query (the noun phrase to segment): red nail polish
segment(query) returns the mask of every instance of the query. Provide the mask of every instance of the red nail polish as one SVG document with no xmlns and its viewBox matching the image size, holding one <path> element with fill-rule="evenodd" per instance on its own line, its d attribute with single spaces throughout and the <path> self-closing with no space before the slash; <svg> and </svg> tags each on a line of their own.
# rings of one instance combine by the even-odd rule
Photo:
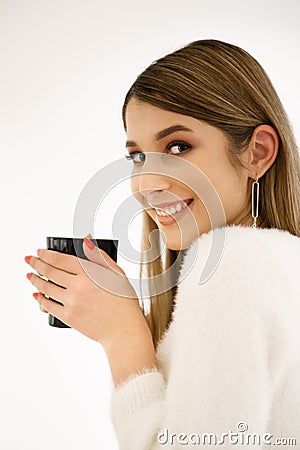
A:
<svg viewBox="0 0 300 450">
<path fill-rule="evenodd" d="M 30 280 L 30 279 L 32 275 L 32 273 L 27 273 L 26 275 L 29 280 Z"/>
<path fill-rule="evenodd" d="M 94 243 L 87 238 L 85 236 L 84 241 L 86 245 L 87 245 L 89 249 L 93 250 L 95 247 Z"/>
<path fill-rule="evenodd" d="M 29 265 L 31 257 L 32 256 L 25 256 L 25 258 L 24 258 L 27 264 L 28 263 Z"/>
<path fill-rule="evenodd" d="M 35 299 L 37 299 L 38 295 L 37 291 L 36 293 L 34 293 L 32 294 Z"/>
</svg>

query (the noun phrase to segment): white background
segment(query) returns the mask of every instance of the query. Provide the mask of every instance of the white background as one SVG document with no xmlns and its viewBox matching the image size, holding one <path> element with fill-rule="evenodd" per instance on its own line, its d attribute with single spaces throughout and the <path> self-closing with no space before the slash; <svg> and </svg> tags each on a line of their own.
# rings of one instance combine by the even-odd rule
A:
<svg viewBox="0 0 300 450">
<path fill-rule="evenodd" d="M 194 40 L 209 38 L 219 39 L 241 46 L 253 55 L 265 68 L 283 102 L 294 128 L 298 144 L 300 136 L 299 114 L 300 94 L 299 80 L 300 58 L 299 0 L 272 1 L 253 0 L 249 2 L 228 0 L 216 2 L 197 0 L 106 1 L 100 0 L 0 0 L 0 140 L 1 162 L 1 241 L 0 404 L 0 450 L 100 450 L 118 450 L 117 441 L 109 416 L 110 395 L 112 384 L 108 362 L 102 347 L 74 330 L 52 328 L 47 323 L 47 315 L 41 313 L 31 294 L 35 291 L 25 277 L 30 268 L 24 261 L 24 255 L 35 254 L 37 248 L 45 246 L 45 237 L 50 235 L 72 236 L 73 214 L 77 199 L 83 187 L 96 171 L 124 155 L 125 134 L 121 123 L 121 107 L 126 93 L 138 74 L 154 60 Z M 129 195 L 129 186 L 125 183 L 114 192 L 97 226 L 97 237 L 111 237 L 110 226 L 116 202 Z M 139 249 L 139 235 L 134 232 L 134 245 Z M 123 263 L 123 269 L 130 271 L 137 269 Z"/>
</svg>

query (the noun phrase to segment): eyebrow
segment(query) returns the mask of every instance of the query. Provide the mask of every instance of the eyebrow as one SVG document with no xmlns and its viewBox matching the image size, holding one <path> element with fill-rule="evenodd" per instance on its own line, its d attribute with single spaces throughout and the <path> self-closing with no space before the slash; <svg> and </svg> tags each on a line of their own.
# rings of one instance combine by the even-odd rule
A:
<svg viewBox="0 0 300 450">
<path fill-rule="evenodd" d="M 193 130 L 182 125 L 178 124 L 179 125 L 174 125 L 160 131 L 155 134 L 155 140 L 157 141 L 161 140 L 167 136 L 177 131 L 182 131 L 193 132 Z M 133 141 L 129 141 L 126 141 L 126 147 L 133 147 L 138 145 Z"/>
</svg>

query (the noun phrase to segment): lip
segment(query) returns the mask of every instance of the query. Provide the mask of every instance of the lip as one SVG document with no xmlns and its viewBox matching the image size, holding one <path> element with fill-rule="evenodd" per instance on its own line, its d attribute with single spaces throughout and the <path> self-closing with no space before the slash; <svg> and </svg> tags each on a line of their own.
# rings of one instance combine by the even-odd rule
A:
<svg viewBox="0 0 300 450">
<path fill-rule="evenodd" d="M 149 203 L 149 206 L 156 209 L 163 209 L 167 207 L 172 207 L 172 206 L 182 202 L 186 203 L 188 202 L 192 203 L 190 202 L 194 199 L 190 198 L 188 199 L 180 200 L 173 202 L 167 202 L 155 205 L 156 204 L 153 204 Z"/>
<path fill-rule="evenodd" d="M 192 199 L 187 208 L 182 209 L 180 212 L 176 212 L 173 216 L 173 214 L 166 216 L 159 216 L 156 212 L 156 217 L 160 224 L 167 226 L 167 225 L 171 225 L 176 223 L 184 217 L 187 212 L 188 211 L 189 211 L 193 204 L 193 199 Z"/>
</svg>

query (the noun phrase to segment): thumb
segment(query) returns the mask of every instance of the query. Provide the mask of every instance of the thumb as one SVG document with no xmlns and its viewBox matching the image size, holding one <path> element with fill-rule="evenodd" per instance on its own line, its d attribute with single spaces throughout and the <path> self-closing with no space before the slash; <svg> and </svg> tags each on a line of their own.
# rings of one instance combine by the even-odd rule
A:
<svg viewBox="0 0 300 450">
<path fill-rule="evenodd" d="M 90 240 L 89 237 L 93 237 L 89 234 L 84 238 L 83 245 L 83 249 L 84 253 L 89 260 L 101 266 L 110 270 L 113 270 L 124 275 L 126 275 L 122 268 L 118 266 L 118 265 L 106 252 L 95 245 L 95 243 Z"/>
</svg>

